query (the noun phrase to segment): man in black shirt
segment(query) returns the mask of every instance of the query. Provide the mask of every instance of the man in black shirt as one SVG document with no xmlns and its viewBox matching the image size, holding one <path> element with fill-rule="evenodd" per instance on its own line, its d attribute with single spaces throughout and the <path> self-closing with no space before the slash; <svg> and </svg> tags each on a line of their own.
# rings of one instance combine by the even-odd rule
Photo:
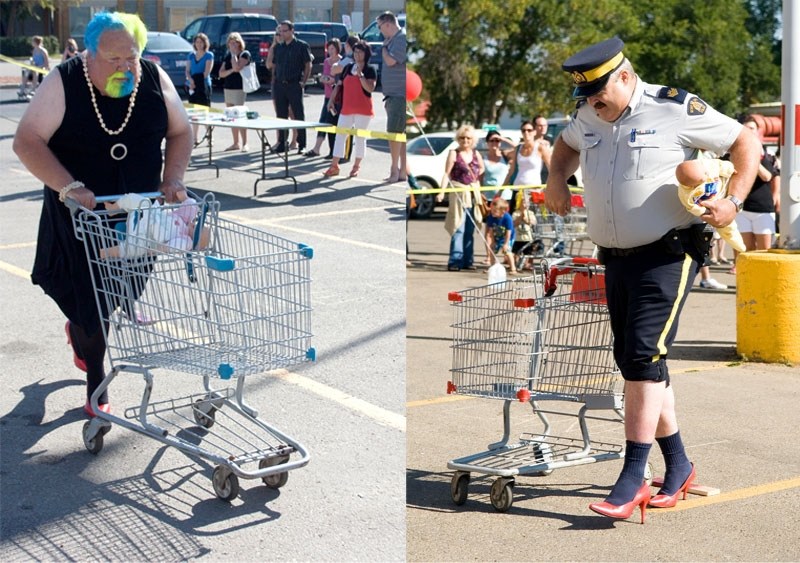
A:
<svg viewBox="0 0 800 563">
<path fill-rule="evenodd" d="M 312 57 L 309 46 L 306 42 L 295 38 L 293 22 L 287 20 L 280 23 L 276 32 L 282 36 L 283 42 L 275 45 L 271 71 L 274 75 L 273 99 L 275 103 L 277 118 L 288 118 L 290 106 L 296 120 L 305 120 L 303 102 L 304 87 L 310 76 L 312 65 Z M 278 136 L 279 142 L 272 152 L 284 152 L 286 148 L 286 131 L 280 131 Z M 306 144 L 306 130 L 301 128 L 298 133 L 298 154 L 302 154 Z"/>
</svg>

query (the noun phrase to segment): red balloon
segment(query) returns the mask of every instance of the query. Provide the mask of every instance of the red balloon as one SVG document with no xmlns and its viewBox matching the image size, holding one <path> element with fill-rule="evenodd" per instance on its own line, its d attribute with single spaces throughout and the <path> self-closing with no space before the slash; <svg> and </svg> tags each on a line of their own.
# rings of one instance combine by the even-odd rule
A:
<svg viewBox="0 0 800 563">
<path fill-rule="evenodd" d="M 419 75 L 413 71 L 407 69 L 406 78 L 406 99 L 410 102 L 418 98 L 422 91 L 423 86 L 422 81 Z"/>
</svg>

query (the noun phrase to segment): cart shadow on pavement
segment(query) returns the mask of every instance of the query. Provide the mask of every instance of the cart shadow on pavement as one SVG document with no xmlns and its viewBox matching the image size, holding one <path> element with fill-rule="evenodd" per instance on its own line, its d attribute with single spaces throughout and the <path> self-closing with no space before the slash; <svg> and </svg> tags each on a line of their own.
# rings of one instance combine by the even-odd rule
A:
<svg viewBox="0 0 800 563">
<path fill-rule="evenodd" d="M 131 446 L 131 436 L 120 437 L 127 429 L 113 428 L 103 451 L 97 457 L 86 451 L 79 439 L 84 416 L 80 407 L 67 411 L 56 419 L 45 422 L 47 397 L 65 388 L 85 385 L 82 380 L 71 379 L 45 383 L 39 381 L 21 388 L 22 398 L 12 410 L 0 419 L 3 446 L 0 464 L 0 560 L 183 560 L 203 557 L 211 552 L 197 538 L 205 536 L 214 536 L 276 520 L 281 514 L 265 506 L 280 496 L 279 492 L 263 486 L 259 480 L 244 483 L 239 495 L 230 503 L 216 499 L 210 481 L 212 466 L 189 456 L 188 465 L 180 458 L 164 458 L 169 446 L 159 447 L 143 473 L 112 481 L 94 483 L 91 479 L 102 479 L 103 464 L 112 464 L 120 449 Z M 58 447 L 65 443 L 46 435 L 66 431 L 75 436 L 74 446 Z M 51 451 L 42 442 L 55 445 Z M 163 460 L 164 469 L 157 469 Z"/>
<path fill-rule="evenodd" d="M 38 189 L 25 192 L 17 192 L 9 194 L 0 195 L 0 203 L 23 200 L 26 201 L 41 201 L 43 198 L 43 188 Z"/>
<path fill-rule="evenodd" d="M 591 530 L 613 528 L 615 521 L 588 513 L 579 515 L 528 508 L 523 505 L 542 498 L 584 498 L 587 504 L 601 500 L 610 492 L 610 487 L 599 487 L 593 484 L 564 482 L 554 483 L 537 483 L 535 477 L 518 479 L 517 485 L 513 489 L 514 503 L 506 514 L 564 521 L 568 525 L 560 529 L 569 530 Z M 497 514 L 490 501 L 491 478 L 476 478 L 469 483 L 469 495 L 465 504 L 461 506 L 455 505 L 451 497 L 450 488 L 451 472 L 434 472 L 407 468 L 406 505 L 409 510 L 416 509 L 442 513 L 451 513 L 455 517 L 462 512 Z"/>
</svg>

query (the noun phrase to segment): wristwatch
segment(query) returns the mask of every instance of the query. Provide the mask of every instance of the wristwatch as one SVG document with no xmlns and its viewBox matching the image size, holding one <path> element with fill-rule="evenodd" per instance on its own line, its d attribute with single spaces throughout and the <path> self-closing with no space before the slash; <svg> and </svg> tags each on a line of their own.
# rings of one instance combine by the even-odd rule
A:
<svg viewBox="0 0 800 563">
<path fill-rule="evenodd" d="M 730 195 L 725 198 L 733 202 L 736 207 L 736 209 L 737 213 L 741 212 L 743 208 L 743 202 L 736 197 L 732 195 Z"/>
</svg>

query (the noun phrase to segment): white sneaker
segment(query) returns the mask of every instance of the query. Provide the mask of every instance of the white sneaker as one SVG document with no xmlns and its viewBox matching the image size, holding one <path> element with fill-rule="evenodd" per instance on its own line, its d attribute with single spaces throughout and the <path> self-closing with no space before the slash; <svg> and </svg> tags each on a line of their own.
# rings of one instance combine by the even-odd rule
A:
<svg viewBox="0 0 800 563">
<path fill-rule="evenodd" d="M 705 280 L 701 280 L 699 284 L 701 288 L 722 290 L 727 289 L 728 286 L 717 281 L 712 278 L 709 278 Z"/>
<path fill-rule="evenodd" d="M 241 152 L 248 152 L 249 150 L 249 146 L 246 144 L 244 144 L 241 149 Z"/>
</svg>

